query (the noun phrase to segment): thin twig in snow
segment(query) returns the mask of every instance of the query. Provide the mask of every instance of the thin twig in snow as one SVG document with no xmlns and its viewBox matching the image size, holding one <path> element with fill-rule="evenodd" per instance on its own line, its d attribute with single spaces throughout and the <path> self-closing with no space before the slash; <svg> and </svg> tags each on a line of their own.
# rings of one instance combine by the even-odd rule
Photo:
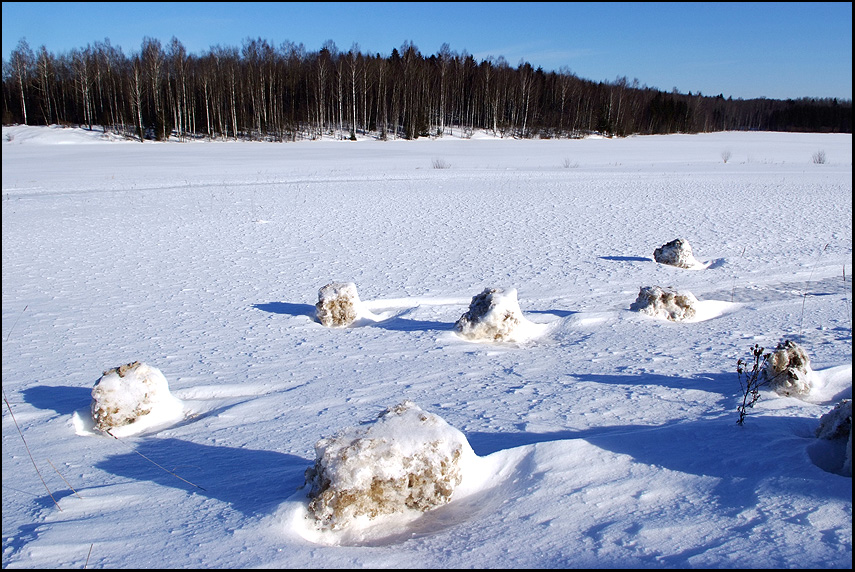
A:
<svg viewBox="0 0 855 572">
<path fill-rule="evenodd" d="M 830 243 L 827 243 L 819 254 L 812 269 L 807 282 L 805 285 L 805 288 L 803 292 L 803 301 L 800 318 L 799 325 L 798 336 L 800 345 L 803 342 L 801 333 L 802 331 L 802 319 L 803 319 L 808 286 L 811 280 L 816 267 L 818 264 L 819 260 L 824 252 L 829 247 Z"/>
<path fill-rule="evenodd" d="M 20 318 L 26 310 L 28 306 L 29 305 L 25 305 L 25 306 L 21 313 L 15 321 L 10 329 L 6 339 L 5 341 L 8 342 L 9 339 L 11 335 L 12 331 L 19 320 Z"/>
<path fill-rule="evenodd" d="M 82 498 L 79 494 L 56 468 L 50 460 L 49 457 L 47 460 L 48 462 L 54 470 L 60 477 L 68 486 L 74 493 L 77 497 L 82 499 Z"/>
<path fill-rule="evenodd" d="M 41 474 L 36 464 L 29 447 L 17 422 L 14 415 L 10 404 L 5 393 L 5 389 L 3 389 L 3 398 L 9 410 L 12 419 L 21 437 L 33 465 L 39 477 L 52 500 L 59 510 L 62 511 L 61 507 L 53 496 Z"/>
<path fill-rule="evenodd" d="M 206 489 L 187 480 L 178 475 L 174 472 L 167 469 L 141 453 L 135 449 L 131 448 L 131 450 L 140 456 L 156 466 L 167 473 L 192 486 L 200 489 L 201 490 L 206 491 Z M 114 435 L 107 429 L 106 433 L 118 441 L 122 442 L 119 438 Z"/>
<path fill-rule="evenodd" d="M 847 313 L 850 319 L 850 335 L 852 328 L 852 318 L 850 304 L 848 295 L 848 291 L 846 289 L 845 265 L 845 264 L 844 263 L 842 271 L 843 275 L 844 297 Z"/>
</svg>

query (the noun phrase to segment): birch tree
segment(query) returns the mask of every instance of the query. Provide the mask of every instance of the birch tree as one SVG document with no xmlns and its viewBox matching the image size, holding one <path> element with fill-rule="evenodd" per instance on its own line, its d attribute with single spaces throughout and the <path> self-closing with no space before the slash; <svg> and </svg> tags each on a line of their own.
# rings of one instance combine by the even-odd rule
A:
<svg viewBox="0 0 855 572">
<path fill-rule="evenodd" d="M 37 88 L 41 96 L 42 111 L 44 119 L 47 124 L 52 124 L 54 115 L 54 107 L 52 103 L 53 97 L 52 90 L 54 70 L 53 62 L 44 45 L 42 45 L 39 50 L 36 65 L 36 82 Z"/>
<path fill-rule="evenodd" d="M 18 92 L 20 97 L 21 112 L 23 117 L 23 123 L 28 125 L 27 102 L 27 97 L 25 92 L 30 82 L 33 73 L 35 57 L 26 40 L 22 38 L 15 49 L 11 52 L 10 59 L 10 66 L 17 85 Z"/>
</svg>

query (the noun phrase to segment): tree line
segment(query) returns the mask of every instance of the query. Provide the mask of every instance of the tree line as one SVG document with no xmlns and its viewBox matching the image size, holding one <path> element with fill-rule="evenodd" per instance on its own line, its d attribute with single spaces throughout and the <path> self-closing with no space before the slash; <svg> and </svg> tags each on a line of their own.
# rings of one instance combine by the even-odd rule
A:
<svg viewBox="0 0 855 572">
<path fill-rule="evenodd" d="M 663 91 L 623 77 L 601 82 L 579 78 L 566 67 L 548 72 L 523 60 L 514 68 L 502 57 L 476 61 L 470 54 L 453 52 L 446 43 L 434 54 L 425 56 L 409 41 L 386 56 L 362 53 L 357 43 L 344 52 L 329 40 L 318 51 L 308 51 L 303 45 L 286 42 L 277 47 L 263 39 L 245 39 L 241 48 L 216 46 L 198 55 L 190 54 L 176 37 L 164 46 L 158 39 L 144 38 L 140 50 L 128 55 L 107 40 L 56 55 L 41 47 L 34 52 L 23 38 L 3 66 L 3 124 L 96 126 L 139 139 L 196 138 L 288 141 L 332 136 L 349 140 L 361 135 L 382 139 L 453 135 L 467 137 L 481 129 L 502 137 L 533 138 L 571 138 L 596 133 L 613 136 L 746 130 L 852 133 L 852 100 L 804 98 L 796 100 L 738 99 Z"/>
</svg>

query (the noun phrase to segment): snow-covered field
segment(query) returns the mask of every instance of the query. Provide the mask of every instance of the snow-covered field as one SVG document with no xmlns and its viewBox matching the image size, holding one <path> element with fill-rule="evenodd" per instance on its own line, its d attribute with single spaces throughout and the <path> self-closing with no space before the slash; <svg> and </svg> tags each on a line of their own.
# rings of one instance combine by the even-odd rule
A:
<svg viewBox="0 0 855 572">
<path fill-rule="evenodd" d="M 269 143 L 133 143 L 78 129 L 4 127 L 2 145 L 2 562 L 4 568 L 298 567 L 303 568 L 579 567 L 850 568 L 852 564 L 852 480 L 839 474 L 847 441 L 815 438 L 820 417 L 852 393 L 852 139 L 850 135 L 735 133 L 550 141 L 447 138 L 443 140 Z M 367 430 L 381 413 L 408 400 L 465 437 L 458 485 L 448 502 L 431 510 L 357 520 L 340 530 L 318 530 L 309 516 L 304 472 L 316 463 L 315 443 L 347 431 Z M 114 438 L 94 430 L 89 412 L 92 388 L 106 370 L 138 360 L 158 370 L 184 409 L 167 408 Z M 812 390 L 800 399 L 764 390 L 742 427 L 736 424 L 741 393 L 735 365 L 756 343 L 771 350 L 785 338 L 801 344 L 811 358 Z M 485 288 L 515 289 L 529 335 L 521 342 L 477 342 L 458 336 L 453 326 Z M 698 300 L 694 319 L 676 323 L 629 310 L 644 285 L 690 291 Z M 349 328 L 325 328 L 314 315 L 320 287 L 335 281 L 357 285 L 361 315 Z M 687 270 L 654 262 L 653 250 L 678 237 L 689 241 L 699 265 Z M 398 424 L 386 438 L 410 439 L 418 428 Z M 825 164 L 811 161 L 817 151 L 825 151 Z"/>
</svg>

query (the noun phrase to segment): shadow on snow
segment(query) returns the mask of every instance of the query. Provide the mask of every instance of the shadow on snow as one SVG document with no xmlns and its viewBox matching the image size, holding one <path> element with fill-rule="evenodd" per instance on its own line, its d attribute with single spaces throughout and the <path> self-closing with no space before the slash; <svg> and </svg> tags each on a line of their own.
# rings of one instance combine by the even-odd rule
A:
<svg viewBox="0 0 855 572">
<path fill-rule="evenodd" d="M 33 386 L 22 391 L 24 400 L 31 405 L 39 409 L 52 410 L 61 415 L 70 415 L 91 402 L 91 387 L 51 386 Z"/>
<path fill-rule="evenodd" d="M 165 468 L 161 469 L 132 451 L 115 455 L 96 464 L 97 468 L 118 476 L 138 480 L 147 480 L 159 485 L 177 488 L 225 502 L 246 515 L 268 514 L 304 484 L 304 471 L 313 463 L 298 456 L 271 451 L 232 447 L 202 445 L 174 438 L 160 439 L 123 440 L 125 444 Z M 194 484 L 180 480 L 176 475 Z"/>
<path fill-rule="evenodd" d="M 437 321 L 411 319 L 404 316 L 411 308 L 401 313 L 382 320 L 364 319 L 358 320 L 349 327 L 376 327 L 393 331 L 414 331 L 449 330 L 453 329 L 453 323 Z M 253 307 L 263 311 L 276 314 L 296 316 L 304 316 L 310 318 L 313 322 L 317 322 L 315 305 L 280 302 L 271 302 L 269 303 L 254 304 Z"/>
</svg>

